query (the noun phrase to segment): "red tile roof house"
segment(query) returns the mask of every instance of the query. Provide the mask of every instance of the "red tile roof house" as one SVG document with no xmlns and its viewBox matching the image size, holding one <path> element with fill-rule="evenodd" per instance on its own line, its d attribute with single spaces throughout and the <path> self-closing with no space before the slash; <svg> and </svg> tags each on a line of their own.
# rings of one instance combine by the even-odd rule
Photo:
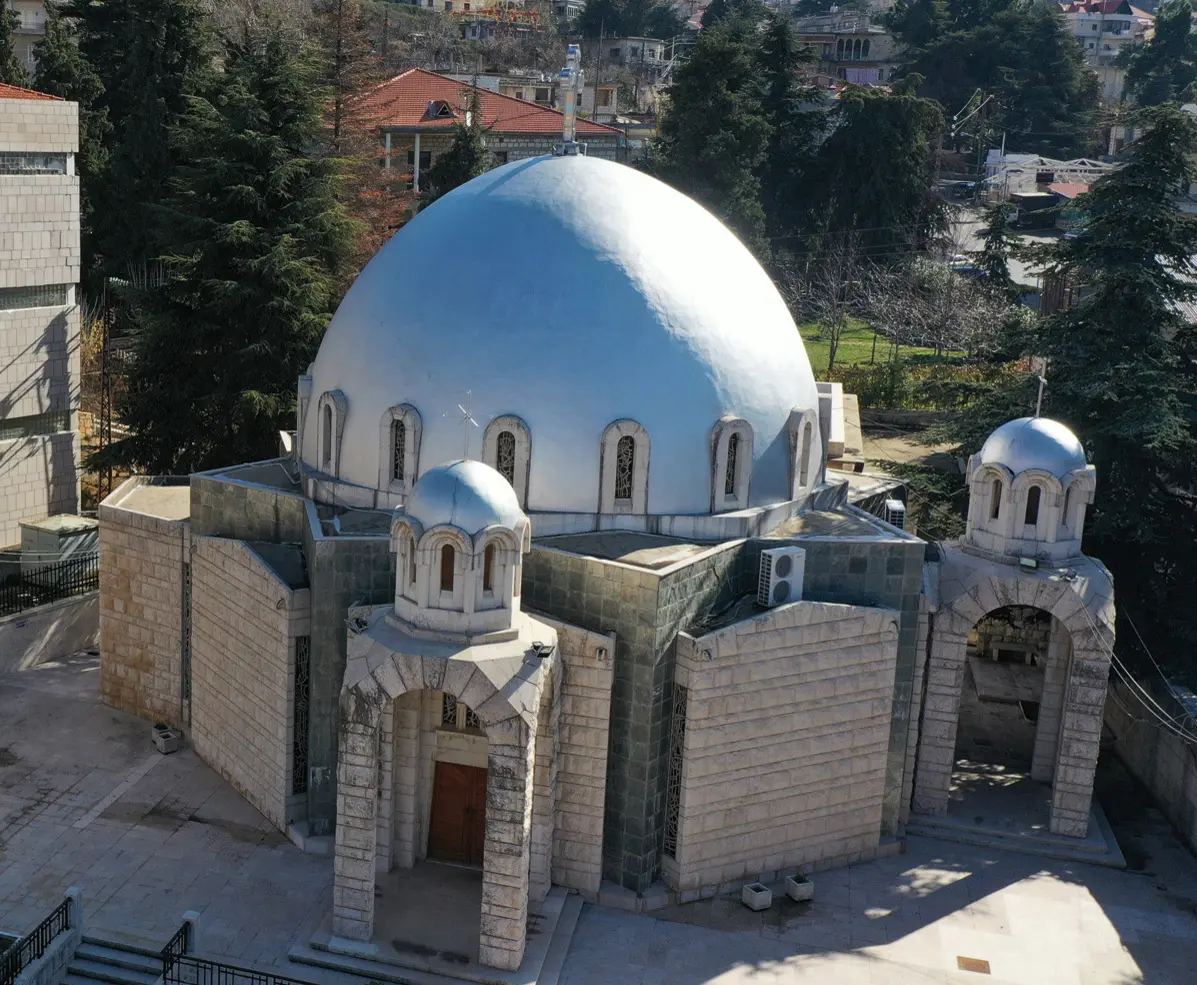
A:
<svg viewBox="0 0 1197 985">
<path fill-rule="evenodd" d="M 465 123 L 472 85 L 421 69 L 411 69 L 374 88 L 358 106 L 358 112 L 379 130 L 383 146 L 383 166 L 411 172 L 413 190 L 420 191 L 420 176 L 452 142 L 454 124 Z M 501 163 L 549 154 L 562 141 L 563 113 L 536 104 L 479 88 L 480 104 L 486 144 Z M 623 161 L 625 136 L 620 129 L 579 119 L 576 139 L 586 145 L 588 155 Z"/>
</svg>

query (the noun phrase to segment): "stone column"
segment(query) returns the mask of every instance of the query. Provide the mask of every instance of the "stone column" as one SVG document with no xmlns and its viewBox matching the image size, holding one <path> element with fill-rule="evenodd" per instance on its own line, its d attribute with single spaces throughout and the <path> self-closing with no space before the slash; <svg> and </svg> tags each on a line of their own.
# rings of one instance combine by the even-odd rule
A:
<svg viewBox="0 0 1197 985">
<path fill-rule="evenodd" d="M 1084 838 L 1088 832 L 1090 807 L 1105 703 L 1109 660 L 1100 651 L 1075 648 L 1075 642 L 1069 669 L 1053 788 L 1050 825 L 1053 834 Z"/>
<path fill-rule="evenodd" d="M 533 790 L 529 892 L 531 901 L 541 902 L 547 897 L 551 884 L 552 845 L 555 822 L 556 757 L 554 740 L 556 725 L 554 711 L 558 706 L 554 703 L 552 682 L 547 674 L 542 692 L 535 749 L 535 772 Z"/>
<path fill-rule="evenodd" d="M 1054 775 L 1064 699 L 1068 678 L 1071 646 L 1069 631 L 1059 620 L 1053 618 L 1048 643 L 1045 651 L 1044 676 L 1036 729 L 1031 774 L 1035 781 L 1050 782 Z"/>
<path fill-rule="evenodd" d="M 393 714 L 394 728 L 393 744 L 394 776 L 394 834 L 393 861 L 396 868 L 412 868 L 415 859 L 419 737 L 421 691 L 404 693 L 396 702 Z"/>
<path fill-rule="evenodd" d="M 967 637 L 938 626 L 933 629 L 931 648 L 926 671 L 926 687 L 914 789 L 913 810 L 917 813 L 943 815 L 947 810 L 955 751 L 961 693 L 963 683 Z"/>
<path fill-rule="evenodd" d="M 367 941 L 371 938 L 373 929 L 377 821 L 378 725 L 344 720 L 341 726 L 339 747 L 340 759 L 337 769 L 337 818 L 335 844 L 333 933 L 337 936 Z"/>
<path fill-rule="evenodd" d="M 379 732 L 379 742 L 378 801 L 376 811 L 376 872 L 381 875 L 390 872 L 394 865 L 394 742 L 394 702 L 387 702 L 383 710 Z"/>
<path fill-rule="evenodd" d="M 506 970 L 519 969 L 525 949 L 529 883 L 531 822 L 535 748 L 532 730 L 521 718 L 513 718 L 488 727 L 488 767 L 486 820 L 479 962 L 484 965 Z"/>
</svg>

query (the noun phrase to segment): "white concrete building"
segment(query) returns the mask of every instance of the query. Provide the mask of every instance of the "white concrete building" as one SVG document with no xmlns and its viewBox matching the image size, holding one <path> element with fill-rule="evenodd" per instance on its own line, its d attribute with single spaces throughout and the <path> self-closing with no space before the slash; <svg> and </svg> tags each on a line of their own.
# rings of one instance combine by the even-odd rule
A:
<svg viewBox="0 0 1197 985">
<path fill-rule="evenodd" d="M 473 180 L 422 211 L 371 262 L 344 299 L 298 392 L 297 430 L 279 458 L 180 479 L 131 478 L 100 507 L 102 693 L 108 702 L 186 728 L 197 751 L 301 846 L 332 851 L 334 906 L 310 943 L 324 964 L 340 956 L 494 981 L 494 967 L 534 978 L 567 890 L 638 910 L 898 852 L 913 810 L 943 815 L 958 753 L 976 739 L 971 710 L 985 699 L 962 669 L 975 653 L 1014 651 L 1040 677 L 1038 732 L 994 748 L 1042 790 L 1042 824 L 1067 839 L 1087 835 L 1108 629 L 1085 634 L 1082 611 L 1108 627 L 1111 590 L 1078 547 L 1094 477 L 1070 433 L 1050 421 L 1017 422 L 999 431 L 973 463 L 973 514 L 965 541 L 943 552 L 847 503 L 848 481 L 827 470 L 835 388 L 821 393 L 786 305 L 748 250 L 706 210 L 648 175 L 599 158 L 560 156 L 514 162 Z M 463 932 L 431 957 L 411 927 L 426 892 L 446 899 L 465 880 L 456 908 Z M 506 241 L 479 276 L 456 277 L 463 243 Z M 801 580 L 764 550 L 802 550 Z M 1018 605 L 1019 640 L 1000 630 L 1008 606 Z"/>
<path fill-rule="evenodd" d="M 1060 4 L 1065 22 L 1085 54 L 1086 60 L 1098 76 L 1102 87 L 1102 98 L 1108 103 L 1116 104 L 1123 98 L 1126 70 L 1116 64 L 1119 54 L 1125 47 L 1144 42 L 1152 33 L 1154 26 L 1154 16 L 1124 0 L 1072 0 Z"/>
<path fill-rule="evenodd" d="M 46 20 L 45 0 L 8 0 L 7 6 L 18 15 L 19 20 L 15 35 L 15 53 L 32 77 L 36 69 L 36 60 L 34 49 L 44 36 Z"/>
<path fill-rule="evenodd" d="M 19 521 L 78 511 L 78 465 L 79 457 L 78 414 L 80 394 L 79 310 L 75 301 L 80 262 L 79 217 L 79 180 L 75 173 L 78 132 L 77 104 L 39 93 L 0 84 L 0 547 L 20 541 Z"/>
</svg>

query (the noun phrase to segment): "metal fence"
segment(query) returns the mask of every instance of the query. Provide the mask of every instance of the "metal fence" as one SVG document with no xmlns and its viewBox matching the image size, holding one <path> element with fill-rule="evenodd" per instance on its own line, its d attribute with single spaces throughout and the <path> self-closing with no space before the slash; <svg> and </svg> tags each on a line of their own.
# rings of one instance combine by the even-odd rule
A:
<svg viewBox="0 0 1197 985">
<path fill-rule="evenodd" d="M 165 985 L 311 985 L 306 982 L 269 973 L 252 970 L 195 957 L 191 955 L 177 955 L 168 965 L 164 954 L 163 979 Z"/>
<path fill-rule="evenodd" d="M 99 585 L 99 553 L 92 552 L 13 574 L 0 582 L 0 616 L 18 613 L 52 602 L 97 590 Z"/>
<path fill-rule="evenodd" d="M 42 957 L 56 936 L 70 928 L 70 900 L 65 900 L 30 933 L 26 935 L 13 945 L 0 956 L 0 985 L 12 985 L 20 973 L 34 961 Z"/>
</svg>

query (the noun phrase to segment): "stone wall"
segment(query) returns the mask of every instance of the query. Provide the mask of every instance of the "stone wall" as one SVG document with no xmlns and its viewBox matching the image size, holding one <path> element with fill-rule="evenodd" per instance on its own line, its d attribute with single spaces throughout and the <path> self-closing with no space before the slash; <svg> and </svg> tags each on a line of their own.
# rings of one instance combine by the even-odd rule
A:
<svg viewBox="0 0 1197 985">
<path fill-rule="evenodd" d="M 0 99 L 0 150 L 75 153 L 78 149 L 78 105 L 73 102 L 57 100 Z"/>
<path fill-rule="evenodd" d="M 533 612 L 534 617 L 556 628 L 561 665 L 561 680 L 551 714 L 556 718 L 551 728 L 555 746 L 552 757 L 556 777 L 544 777 L 552 789 L 554 814 L 552 838 L 551 883 L 575 889 L 593 900 L 602 881 L 604 816 L 608 760 L 609 729 L 616 637 L 589 632 Z M 541 738 L 538 733 L 538 778 L 541 767 Z"/>
<path fill-rule="evenodd" d="M 265 486 L 238 482 L 216 475 L 197 474 L 191 477 L 191 514 L 195 536 L 213 536 L 242 540 L 301 544 L 309 525 L 308 503 L 298 491 L 290 492 Z"/>
<path fill-rule="evenodd" d="M 188 563 L 190 533 L 187 519 L 171 521 L 102 503 L 99 509 L 101 694 L 104 703 L 131 713 L 180 728 L 184 726 L 181 685 L 184 566 Z"/>
<path fill-rule="evenodd" d="M 191 736 L 197 753 L 282 831 L 287 829 L 287 803 L 292 793 L 295 638 L 310 634 L 310 591 L 290 588 L 250 546 L 240 541 L 196 536 L 192 556 L 192 673 Z"/>
<path fill-rule="evenodd" d="M 1190 850 L 1197 852 L 1197 758 L 1193 744 L 1157 726 L 1155 716 L 1123 681 L 1112 681 L 1108 689 L 1104 720 L 1115 741 L 1114 752 L 1137 779 L 1145 785 L 1158 805 Z M 1161 688 L 1151 687 L 1151 697 L 1168 715 L 1182 720 L 1192 715 L 1192 708 L 1184 708 Z"/>
<path fill-rule="evenodd" d="M 677 642 L 675 686 L 686 689 L 683 741 L 679 781 L 676 853 L 665 869 L 667 882 L 687 899 L 732 884 L 814 864 L 851 863 L 869 855 L 880 843 L 892 710 L 892 696 L 899 630 L 899 613 L 888 610 L 801 601 L 769 611 L 695 639 L 683 634 Z"/>
<path fill-rule="evenodd" d="M 79 436 L 77 431 L 66 431 L 0 442 L 0 546 L 14 545 L 20 542 L 20 521 L 42 519 L 49 515 L 77 512 L 79 500 L 79 478 L 77 468 L 79 457 Z M 3 326 L 0 322 L 0 341 L 3 337 Z M 5 415 L 0 411 L 0 427 Z"/>
</svg>

